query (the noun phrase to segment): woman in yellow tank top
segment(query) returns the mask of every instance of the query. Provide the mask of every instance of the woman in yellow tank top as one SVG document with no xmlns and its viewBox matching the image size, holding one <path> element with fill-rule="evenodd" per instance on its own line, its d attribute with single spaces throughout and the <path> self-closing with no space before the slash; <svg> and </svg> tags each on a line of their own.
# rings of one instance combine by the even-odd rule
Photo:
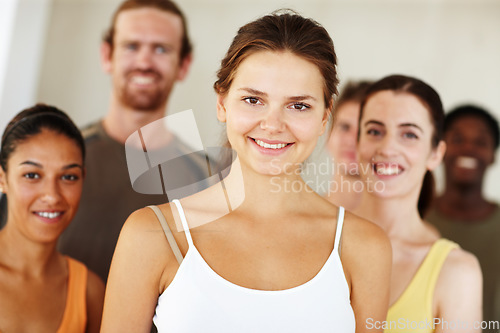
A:
<svg viewBox="0 0 500 333">
<path fill-rule="evenodd" d="M 83 139 L 78 129 L 65 113 L 53 107 L 39 104 L 16 115 L 7 126 L 1 140 L 0 161 L 0 196 L 6 196 L 8 212 L 5 226 L 0 231 L 0 332 L 46 332 L 69 333 L 99 332 L 104 292 L 104 283 L 80 262 L 63 255 L 56 250 L 58 238 L 71 221 L 78 207 L 83 184 L 85 151 Z"/>
<path fill-rule="evenodd" d="M 390 305 L 387 320 L 382 322 L 367 320 L 366 325 L 370 328 L 384 328 L 386 332 L 478 332 L 482 313 L 481 305 L 482 283 L 481 271 L 477 260 L 473 255 L 462 250 L 456 244 L 441 238 L 436 230 L 423 220 L 426 208 L 432 199 L 433 183 L 431 171 L 439 165 L 446 149 L 445 144 L 441 139 L 444 113 L 438 93 L 427 84 L 414 78 L 400 75 L 392 75 L 375 82 L 368 91 L 361 105 L 358 150 L 361 172 L 366 184 L 360 205 L 355 212 L 359 215 L 375 222 L 385 230 L 390 239 L 393 250 L 393 261 L 390 294 Z"/>
</svg>

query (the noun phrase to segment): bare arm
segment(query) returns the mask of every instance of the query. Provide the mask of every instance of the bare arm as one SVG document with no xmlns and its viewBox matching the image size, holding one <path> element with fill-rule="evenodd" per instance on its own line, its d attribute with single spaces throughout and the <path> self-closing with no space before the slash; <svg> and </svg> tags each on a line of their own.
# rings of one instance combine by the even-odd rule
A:
<svg viewBox="0 0 500 333">
<path fill-rule="evenodd" d="M 342 250 L 343 262 L 345 262 L 348 270 L 347 274 L 350 278 L 351 282 L 351 302 L 356 318 L 356 333 L 367 332 L 382 332 L 380 323 L 386 319 L 389 302 L 389 290 L 392 260 L 392 252 L 389 240 L 383 231 L 378 226 L 356 217 L 347 226 L 351 223 L 352 228 L 348 228 L 351 241 L 344 239 Z"/>
<path fill-rule="evenodd" d="M 86 296 L 87 302 L 86 301 L 87 314 L 87 326 L 86 333 L 95 333 L 99 332 L 101 321 L 103 305 L 105 288 L 103 281 L 94 273 L 92 271 L 88 271 L 87 286 Z"/>
<path fill-rule="evenodd" d="M 160 283 L 163 272 L 169 259 L 169 252 L 163 232 L 153 212 L 146 208 L 133 213 L 124 224 L 115 251 L 112 262 L 105 295 L 104 307 L 101 332 L 142 332 L 149 333 L 155 308 L 160 291 Z"/>
<path fill-rule="evenodd" d="M 458 249 L 452 251 L 448 256 L 444 264 L 438 279 L 434 296 L 435 322 L 436 333 L 447 332 L 482 332 L 479 325 L 482 318 L 482 275 L 479 264 L 475 256 L 462 250 Z"/>
</svg>

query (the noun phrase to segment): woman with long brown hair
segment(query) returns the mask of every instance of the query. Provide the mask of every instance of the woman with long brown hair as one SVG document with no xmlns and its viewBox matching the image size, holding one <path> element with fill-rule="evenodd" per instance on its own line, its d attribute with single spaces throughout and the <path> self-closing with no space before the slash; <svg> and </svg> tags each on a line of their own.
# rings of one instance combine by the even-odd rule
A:
<svg viewBox="0 0 500 333">
<path fill-rule="evenodd" d="M 418 79 L 401 75 L 392 75 L 375 82 L 368 90 L 361 106 L 358 149 L 358 156 L 363 177 L 367 185 L 359 206 L 354 212 L 374 222 L 383 228 L 390 239 L 393 251 L 393 260 L 390 291 L 390 306 L 387 321 L 378 324 L 390 332 L 477 332 L 481 317 L 481 272 L 476 258 L 451 241 L 441 238 L 437 230 L 424 220 L 425 213 L 432 199 L 434 185 L 431 171 L 440 164 L 446 148 L 442 140 L 444 113 L 440 97 L 432 87 Z"/>
<path fill-rule="evenodd" d="M 300 175 L 301 165 L 313 151 L 319 138 L 325 131 L 337 85 L 336 58 L 332 40 L 324 28 L 314 21 L 293 13 L 286 12 L 268 15 L 241 27 L 221 65 L 214 88 L 217 94 L 217 118 L 225 124 L 230 145 L 237 155 L 222 189 L 225 199 L 221 202 L 214 200 L 221 189 L 219 184 L 192 196 L 153 208 L 139 210 L 130 216 L 122 230 L 112 264 L 107 287 L 102 332 L 149 332 L 152 317 L 160 332 L 368 332 L 364 322 L 369 318 L 380 320 L 386 317 L 390 262 L 390 247 L 385 235 L 378 227 L 333 205 L 306 186 Z M 211 216 L 217 216 L 210 224 L 198 222 Z"/>
</svg>

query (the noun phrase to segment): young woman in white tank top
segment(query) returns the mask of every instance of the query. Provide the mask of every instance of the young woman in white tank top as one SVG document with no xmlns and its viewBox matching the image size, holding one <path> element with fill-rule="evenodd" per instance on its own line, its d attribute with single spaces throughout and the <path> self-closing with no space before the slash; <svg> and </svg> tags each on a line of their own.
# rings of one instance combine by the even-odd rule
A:
<svg viewBox="0 0 500 333">
<path fill-rule="evenodd" d="M 380 228 L 333 205 L 312 191 L 300 177 L 300 167 L 313 151 L 320 136 L 325 132 L 337 86 L 336 59 L 332 41 L 324 28 L 314 21 L 286 11 L 269 15 L 241 27 L 221 65 L 214 87 L 217 93 L 217 118 L 226 125 L 229 142 L 237 156 L 223 186 L 219 184 L 187 198 L 157 207 L 141 209 L 130 216 L 123 227 L 112 263 L 106 294 L 102 332 L 149 332 L 153 316 L 160 332 L 382 332 L 367 326 L 367 321 L 384 321 L 387 310 L 391 252 L 388 240 Z M 215 200 L 222 194 L 223 200 Z"/>
</svg>

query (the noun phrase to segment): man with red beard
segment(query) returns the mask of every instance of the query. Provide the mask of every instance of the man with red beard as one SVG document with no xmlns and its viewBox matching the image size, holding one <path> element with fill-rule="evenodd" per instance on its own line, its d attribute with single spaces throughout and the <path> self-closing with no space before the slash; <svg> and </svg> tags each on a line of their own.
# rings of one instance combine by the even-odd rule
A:
<svg viewBox="0 0 500 333">
<path fill-rule="evenodd" d="M 111 25 L 101 44 L 101 61 L 103 69 L 111 76 L 112 90 L 108 112 L 104 118 L 83 129 L 87 152 L 86 176 L 79 210 L 73 221 L 61 238 L 59 245 L 62 252 L 81 261 L 106 281 L 113 253 L 122 225 L 132 212 L 147 205 L 163 203 L 176 198 L 167 198 L 163 182 L 167 172 L 150 161 L 150 173 L 145 174 L 142 194 L 135 191 L 137 185 L 128 170 L 129 154 L 144 159 L 138 163 L 146 163 L 146 156 L 151 150 L 161 152 L 161 158 L 165 161 L 176 157 L 175 172 L 177 184 L 195 184 L 207 177 L 207 168 L 205 158 L 196 154 L 163 126 L 157 126 L 152 130 L 139 129 L 166 116 L 166 107 L 170 93 L 176 81 L 184 80 L 191 63 L 191 47 L 187 32 L 185 18 L 178 6 L 169 0 L 126 0 L 117 9 L 112 19 Z M 144 147 L 130 147 L 127 139 L 138 132 Z M 147 191 L 150 184 L 163 186 L 163 192 Z"/>
<path fill-rule="evenodd" d="M 435 200 L 433 208 L 425 218 L 437 227 L 443 236 L 458 243 L 462 248 L 476 255 L 479 260 L 483 273 L 484 280 L 483 287 L 483 312 L 485 321 L 496 321 L 498 326 L 500 318 L 500 205 L 486 199 L 483 194 L 483 185 L 487 168 L 493 164 L 495 157 L 495 152 L 499 145 L 499 126 L 497 120 L 484 109 L 471 105 L 465 105 L 456 108 L 447 114 L 444 125 L 444 136 L 447 148 L 444 160 L 446 185 L 443 194 Z M 482 332 L 490 332 L 486 329 Z"/>
</svg>

